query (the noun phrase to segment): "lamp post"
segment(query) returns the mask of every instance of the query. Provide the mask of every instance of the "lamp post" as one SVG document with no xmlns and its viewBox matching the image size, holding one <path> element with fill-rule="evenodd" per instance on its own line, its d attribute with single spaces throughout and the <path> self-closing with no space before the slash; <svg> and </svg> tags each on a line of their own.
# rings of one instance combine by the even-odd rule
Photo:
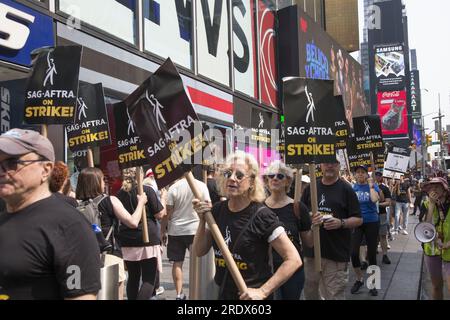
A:
<svg viewBox="0 0 450 320">
<path fill-rule="evenodd" d="M 436 112 L 432 112 L 425 115 L 422 115 L 421 120 L 421 137 L 422 135 L 421 143 L 422 161 L 422 178 L 426 177 L 425 176 L 425 170 L 427 162 L 427 148 L 425 147 L 426 143 L 426 135 L 425 130 L 427 130 L 427 128 L 425 128 L 425 117 L 428 116 L 435 114 L 436 114 Z"/>
</svg>

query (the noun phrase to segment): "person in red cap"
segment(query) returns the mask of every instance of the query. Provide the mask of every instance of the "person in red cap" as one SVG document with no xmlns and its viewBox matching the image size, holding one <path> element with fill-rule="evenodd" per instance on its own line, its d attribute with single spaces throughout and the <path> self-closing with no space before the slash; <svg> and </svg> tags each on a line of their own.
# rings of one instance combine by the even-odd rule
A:
<svg viewBox="0 0 450 320">
<path fill-rule="evenodd" d="M 6 203 L 6 212 L 0 212 L 0 295 L 3 299 L 22 300 L 95 299 L 100 287 L 100 253 L 95 235 L 86 219 L 74 208 L 52 194 L 49 188 L 49 182 L 55 160 L 54 150 L 51 142 L 37 132 L 29 130 L 13 129 L 0 136 L 0 196 Z"/>
<path fill-rule="evenodd" d="M 436 177 L 425 183 L 422 189 L 428 194 L 428 199 L 423 203 L 428 210 L 425 220 L 425 222 L 431 223 L 435 226 L 437 235 L 434 241 L 424 244 L 425 262 L 431 278 L 433 290 L 432 293 L 433 300 L 443 300 L 443 284 L 444 278 L 447 283 L 447 287 L 450 292 L 450 204 L 450 196 L 448 183 L 445 178 L 440 177 Z"/>
</svg>

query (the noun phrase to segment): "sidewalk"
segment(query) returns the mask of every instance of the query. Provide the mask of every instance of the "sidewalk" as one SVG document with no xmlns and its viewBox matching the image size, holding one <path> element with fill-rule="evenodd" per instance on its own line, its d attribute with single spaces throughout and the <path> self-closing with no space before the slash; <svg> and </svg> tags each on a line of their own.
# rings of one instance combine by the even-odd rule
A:
<svg viewBox="0 0 450 320">
<path fill-rule="evenodd" d="M 352 295 L 350 289 L 355 280 L 353 270 L 350 263 L 349 279 L 348 288 L 346 294 L 347 300 L 417 300 L 420 295 L 419 291 L 422 269 L 422 260 L 423 252 L 420 243 L 414 238 L 414 229 L 418 222 L 418 218 L 410 215 L 409 220 L 408 230 L 409 235 L 397 235 L 394 241 L 390 243 L 391 247 L 388 254 L 392 264 L 388 265 L 381 264 L 381 249 L 377 258 L 381 271 L 381 288 L 378 293 L 378 297 L 372 297 L 369 293 L 366 287 L 362 288 L 358 294 Z M 161 286 L 165 287 L 165 292 L 158 299 L 175 300 L 176 294 L 172 279 L 171 265 L 167 258 L 166 251 L 163 254 L 163 273 L 160 278 Z M 189 293 L 189 255 L 187 255 L 183 267 L 183 278 L 184 276 L 183 291 L 187 296 Z"/>
<path fill-rule="evenodd" d="M 355 276 L 352 266 L 350 269 L 350 279 L 345 297 L 349 300 L 417 300 L 420 296 L 419 291 L 422 269 L 422 261 L 423 251 L 420 244 L 414 237 L 414 229 L 418 222 L 417 216 L 409 216 L 408 235 L 397 234 L 394 241 L 390 242 L 391 250 L 388 251 L 388 256 L 391 261 L 390 265 L 381 264 L 382 254 L 380 249 L 377 257 L 377 261 L 381 271 L 381 288 L 378 292 L 378 297 L 373 297 L 369 294 L 369 290 L 364 286 L 359 293 L 352 295 L 350 289 L 355 281 Z"/>
</svg>

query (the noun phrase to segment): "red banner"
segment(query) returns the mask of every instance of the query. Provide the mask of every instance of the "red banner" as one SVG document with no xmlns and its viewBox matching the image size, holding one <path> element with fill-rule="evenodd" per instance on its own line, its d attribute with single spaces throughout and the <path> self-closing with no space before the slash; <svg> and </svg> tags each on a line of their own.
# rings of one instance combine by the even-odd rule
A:
<svg viewBox="0 0 450 320">
<path fill-rule="evenodd" d="M 387 92 L 378 92 L 378 112 L 380 116 L 381 120 L 382 128 L 382 133 L 384 137 L 395 135 L 395 136 L 402 135 L 408 135 L 408 123 L 407 114 L 408 110 L 407 105 L 406 91 L 391 91 Z"/>
</svg>

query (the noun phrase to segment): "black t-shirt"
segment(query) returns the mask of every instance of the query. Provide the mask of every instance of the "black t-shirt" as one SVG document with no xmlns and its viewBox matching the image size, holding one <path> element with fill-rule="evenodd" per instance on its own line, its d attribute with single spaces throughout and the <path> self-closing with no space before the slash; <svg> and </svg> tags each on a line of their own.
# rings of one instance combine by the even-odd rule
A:
<svg viewBox="0 0 450 320">
<path fill-rule="evenodd" d="M 66 202 L 70 205 L 75 208 L 79 205 L 78 204 L 77 200 L 71 197 L 70 197 L 58 192 L 54 193 L 54 195 L 61 200 L 65 201 Z"/>
<path fill-rule="evenodd" d="M 144 245 L 142 233 L 142 223 L 140 223 L 137 229 L 132 229 L 123 224 L 120 225 L 119 232 L 120 245 L 123 247 L 138 247 L 160 245 L 160 240 L 158 226 L 156 220 L 155 215 L 164 209 L 153 188 L 144 185 L 144 191 L 147 196 L 146 212 L 149 237 L 149 243 Z M 131 214 L 133 214 L 137 206 L 138 201 L 137 198 L 137 190 L 135 189 L 130 192 L 120 190 L 117 196 L 124 206 L 127 211 Z"/>
<path fill-rule="evenodd" d="M 212 205 L 214 205 L 219 202 L 220 202 L 220 195 L 217 186 L 216 180 L 212 178 L 208 178 L 207 181 L 207 186 L 211 200 Z"/>
<path fill-rule="evenodd" d="M 384 184 L 380 184 L 379 187 L 380 189 L 383 193 L 385 199 L 390 198 L 392 197 L 389 188 Z M 379 213 L 382 214 L 386 214 L 386 208 L 387 207 L 379 206 Z"/>
<path fill-rule="evenodd" d="M 12 300 L 56 300 L 75 297 L 87 294 L 96 294 L 101 287 L 100 280 L 100 254 L 97 241 L 92 228 L 84 217 L 73 207 L 54 196 L 37 202 L 18 212 L 11 214 L 4 212 L 0 213 L 0 295 L 7 295 Z M 77 276 L 80 282 L 78 287 Z"/>
<path fill-rule="evenodd" d="M 398 194 L 396 189 L 396 201 L 399 202 L 404 203 L 408 203 L 409 201 L 408 195 L 407 192 L 410 187 L 409 183 L 405 182 L 401 183 L 398 189 Z"/>
<path fill-rule="evenodd" d="M 311 218 L 309 214 L 309 210 L 304 203 L 300 202 L 300 214 L 299 218 L 295 215 L 294 210 L 294 206 L 292 203 L 282 208 L 274 209 L 270 208 L 278 217 L 281 223 L 283 223 L 284 227 L 289 238 L 292 242 L 298 251 L 301 256 L 303 256 L 302 246 L 300 236 L 300 232 L 311 231 Z M 273 256 L 273 260 L 275 264 L 279 265 L 283 260 L 281 256 L 274 250 L 272 252 Z"/>
<path fill-rule="evenodd" d="M 245 282 L 249 288 L 258 288 L 268 280 L 272 275 L 271 269 L 269 265 L 269 245 L 268 240 L 274 230 L 282 225 L 275 214 L 271 210 L 259 203 L 252 203 L 246 208 L 239 212 L 231 212 L 228 207 L 228 201 L 217 203 L 212 209 L 212 213 L 225 240 L 242 275 Z M 223 281 L 226 269 L 225 260 L 215 241 L 213 241 L 216 269 L 215 282 L 220 287 Z M 231 276 L 228 272 L 220 299 L 239 299 L 238 290 Z M 234 242 L 239 235 L 242 229 L 247 223 L 254 213 L 258 211 L 260 207 L 264 207 L 257 214 L 254 219 L 241 237 L 233 253 Z"/>
<path fill-rule="evenodd" d="M 324 185 L 320 179 L 317 180 L 318 209 L 321 214 L 329 214 L 338 219 L 347 219 L 351 217 L 356 217 L 361 218 L 361 213 L 358 199 L 351 185 L 339 179 L 334 185 Z M 347 228 L 327 231 L 322 226 L 320 229 L 321 251 L 322 257 L 333 261 L 342 262 L 349 262 L 351 250 L 351 230 Z M 309 185 L 305 190 L 302 197 L 302 202 L 306 204 L 311 211 L 311 191 Z M 305 247 L 304 250 L 305 257 L 314 257 L 313 249 Z"/>
</svg>

